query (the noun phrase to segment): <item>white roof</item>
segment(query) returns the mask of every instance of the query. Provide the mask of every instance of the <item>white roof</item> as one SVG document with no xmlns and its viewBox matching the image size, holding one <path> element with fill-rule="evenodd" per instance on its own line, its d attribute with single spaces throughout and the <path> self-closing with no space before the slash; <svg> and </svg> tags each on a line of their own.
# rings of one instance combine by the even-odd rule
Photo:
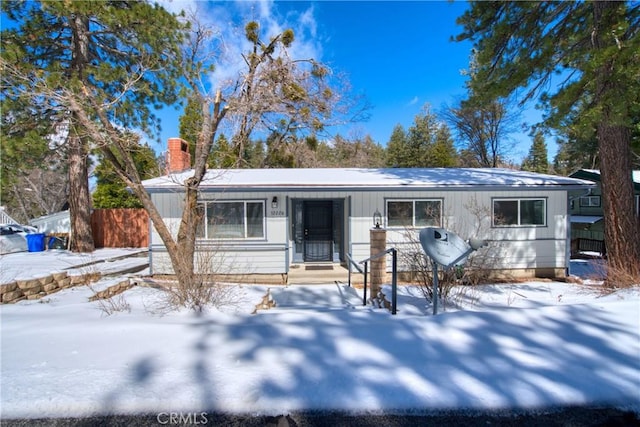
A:
<svg viewBox="0 0 640 427">
<path fill-rule="evenodd" d="M 307 169 L 244 169 L 208 170 L 200 189 L 223 189 L 235 188 L 240 189 L 302 189 L 306 188 L 349 189 L 466 189 L 505 187 L 514 188 L 585 188 L 594 186 L 593 182 L 572 178 L 506 169 L 488 168 L 400 168 L 378 169 L 350 168 L 311 168 Z M 180 188 L 185 180 L 193 175 L 193 170 L 183 172 L 143 181 L 143 185 L 149 190 L 173 189 Z"/>
<path fill-rule="evenodd" d="M 208 171 L 201 185 L 201 189 L 212 188 L 220 189 L 237 188 L 267 188 L 271 189 L 322 188 L 359 188 L 363 189 L 388 188 L 418 188 L 459 189 L 483 187 L 491 187 L 554 188 L 558 187 L 585 188 L 594 186 L 593 182 L 572 178 L 506 169 L 488 168 L 403 168 L 381 169 L 337 168 L 314 169 L 212 169 Z M 143 181 L 144 188 L 150 189 L 161 189 L 180 188 L 185 180 L 193 175 L 193 170 Z"/>
<path fill-rule="evenodd" d="M 640 184 L 640 170 L 633 170 L 632 173 L 632 179 L 634 183 L 636 183 Z M 594 174 L 600 175 L 600 170 L 594 169 L 582 169 L 583 171 Z"/>
</svg>

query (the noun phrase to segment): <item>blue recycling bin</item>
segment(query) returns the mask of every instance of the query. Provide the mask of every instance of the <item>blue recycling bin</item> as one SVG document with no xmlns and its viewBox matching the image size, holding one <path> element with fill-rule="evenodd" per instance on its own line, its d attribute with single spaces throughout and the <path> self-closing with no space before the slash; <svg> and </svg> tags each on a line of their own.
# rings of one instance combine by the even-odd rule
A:
<svg viewBox="0 0 640 427">
<path fill-rule="evenodd" d="M 31 233 L 26 235 L 28 252 L 36 252 L 43 251 L 45 246 L 45 233 Z"/>
</svg>

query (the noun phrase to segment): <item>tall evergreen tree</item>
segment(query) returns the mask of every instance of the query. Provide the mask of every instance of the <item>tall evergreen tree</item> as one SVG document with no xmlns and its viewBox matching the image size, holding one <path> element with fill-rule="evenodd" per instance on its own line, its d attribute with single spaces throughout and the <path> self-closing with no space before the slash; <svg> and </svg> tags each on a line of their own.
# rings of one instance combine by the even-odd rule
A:
<svg viewBox="0 0 640 427">
<path fill-rule="evenodd" d="M 179 119 L 179 137 L 188 142 L 192 163 L 195 158 L 195 151 L 198 134 L 202 126 L 203 117 L 201 107 L 198 103 L 195 97 L 188 97 L 183 113 Z"/>
<path fill-rule="evenodd" d="M 448 126 L 443 125 L 438 129 L 432 149 L 432 161 L 430 166 L 435 167 L 456 167 L 459 163 L 458 158 L 458 154 L 455 148 L 452 136 Z"/>
<path fill-rule="evenodd" d="M 415 117 L 413 125 L 409 128 L 407 138 L 409 159 L 405 167 L 444 167 L 455 164 L 455 151 L 450 131 L 445 123 L 440 120 L 431 110 L 428 104 L 423 107 L 421 114 Z"/>
<path fill-rule="evenodd" d="M 94 174 L 96 178 L 96 188 L 92 195 L 94 208 L 144 208 L 143 204 L 137 196 L 128 190 L 126 185 L 115 172 L 111 163 L 104 160 L 104 157 L 98 154 L 100 161 L 94 170 Z M 133 144 L 129 149 L 141 179 L 148 179 L 159 176 L 163 173 L 158 164 L 154 150 L 146 144 Z"/>
<path fill-rule="evenodd" d="M 414 116 L 414 121 L 406 133 L 400 124 L 396 126 L 387 145 L 385 165 L 392 167 L 445 167 L 457 164 L 456 154 L 450 132 L 446 124 L 438 120 L 437 116 L 432 113 L 429 105 L 425 105 L 420 115 Z"/>
<path fill-rule="evenodd" d="M 236 159 L 231 145 L 225 135 L 221 134 L 217 139 L 215 143 L 211 154 L 212 160 L 209 164 L 210 167 L 226 169 L 236 167 Z"/>
<path fill-rule="evenodd" d="M 540 173 L 549 173 L 549 167 L 547 146 L 543 135 L 541 131 L 536 132 L 528 155 L 524 160 L 522 166 L 522 170 Z"/>
<path fill-rule="evenodd" d="M 0 100 L 0 111 L 2 115 L 0 122 L 0 134 L 2 138 L 0 145 L 0 201 L 14 219 L 24 223 L 33 218 L 43 215 L 58 212 L 68 203 L 68 174 L 65 162 L 66 154 L 63 142 L 49 136 L 57 131 L 45 114 L 33 112 L 26 105 L 16 105 L 15 100 L 3 97 Z"/>
<path fill-rule="evenodd" d="M 385 162 L 388 167 L 403 167 L 409 163 L 409 156 L 407 138 L 406 132 L 401 124 L 397 124 L 394 128 L 386 147 L 386 151 Z"/>
<path fill-rule="evenodd" d="M 403 167 L 430 167 L 433 163 L 433 146 L 435 142 L 435 137 L 440 126 L 436 116 L 432 114 L 429 105 L 425 105 L 421 113 L 414 117 L 413 125 L 409 127 L 407 135 L 408 155 L 407 162 Z"/>
<path fill-rule="evenodd" d="M 553 160 L 553 172 L 558 175 L 566 176 L 580 169 L 599 169 L 599 164 L 598 157 L 597 140 L 585 141 L 580 141 L 558 138 L 557 141 L 558 150 Z"/>
<path fill-rule="evenodd" d="M 260 139 L 256 140 L 252 140 L 249 146 L 246 151 L 246 168 L 262 168 L 265 160 L 266 155 L 265 150 L 264 141 Z"/>
<path fill-rule="evenodd" d="M 640 228 L 634 212 L 631 141 L 640 107 L 640 3 L 596 0 L 580 2 L 477 2 L 457 21 L 465 28 L 456 40 L 474 40 L 477 54 L 477 66 L 471 84 L 475 98 L 486 102 L 524 89 L 523 102 L 540 95 L 547 112 L 547 123 L 557 123 L 579 110 L 580 115 L 574 115 L 580 126 L 593 128 L 598 143 L 605 231 L 608 259 L 608 285 L 629 284 L 640 277 Z M 555 86 L 555 92 L 541 94 L 561 72 L 566 78 L 562 85 Z"/>
<path fill-rule="evenodd" d="M 108 157 L 127 149 L 128 139 L 120 140 L 122 136 L 116 127 L 137 128 L 152 134 L 157 130 L 157 122 L 152 112 L 152 107 L 175 100 L 173 65 L 182 33 L 178 20 L 159 6 L 137 1 L 86 1 L 66 2 L 44 1 L 2 1 L 2 10 L 8 18 L 17 24 L 2 31 L 2 83 L 3 95 L 47 118 L 57 126 L 66 125 L 66 160 L 70 185 L 69 199 L 72 235 L 71 249 L 78 252 L 91 252 L 94 248 L 90 223 L 91 203 L 88 182 L 89 152 L 99 140 L 103 154 Z M 88 128 L 101 128 L 95 132 Z M 130 163 L 132 173 L 136 168 Z"/>
</svg>

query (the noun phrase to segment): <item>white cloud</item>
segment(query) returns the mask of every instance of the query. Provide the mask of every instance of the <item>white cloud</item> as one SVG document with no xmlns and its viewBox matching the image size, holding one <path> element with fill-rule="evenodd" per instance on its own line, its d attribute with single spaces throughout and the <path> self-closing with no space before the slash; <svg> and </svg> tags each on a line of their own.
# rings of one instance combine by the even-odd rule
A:
<svg viewBox="0 0 640 427">
<path fill-rule="evenodd" d="M 272 1 L 242 1 L 207 2 L 195 0 L 155 0 L 162 6 L 171 12 L 178 14 L 184 10 L 188 15 L 196 16 L 199 23 L 213 30 L 215 40 L 209 46 L 214 57 L 214 71 L 203 80 L 211 94 L 217 89 L 221 89 L 224 93 L 232 90 L 233 85 L 247 68 L 241 54 L 249 52 L 252 47 L 245 37 L 245 25 L 251 21 L 257 21 L 260 26 L 260 37 L 264 42 L 290 28 L 293 30 L 295 38 L 288 51 L 289 57 L 297 59 L 314 59 L 322 62 L 321 40 L 317 37 L 317 24 L 313 7 L 306 7 L 294 3 L 287 3 L 288 9 L 284 11 L 285 6 L 279 8 L 282 4 Z M 232 128 L 237 125 L 231 120 L 226 120 L 224 127 Z M 300 7 L 290 7 L 294 4 Z"/>
<path fill-rule="evenodd" d="M 244 1 L 211 3 L 194 0 L 159 0 L 158 3 L 174 13 L 178 13 L 182 10 L 195 10 L 201 23 L 208 25 L 213 29 L 216 35 L 216 57 L 215 70 L 209 77 L 209 82 L 213 88 L 225 88 L 238 77 L 246 67 L 241 53 L 248 52 L 251 47 L 244 34 L 244 27 L 249 21 L 256 20 L 260 25 L 260 35 L 265 41 L 289 28 L 293 29 L 295 36 L 295 40 L 289 50 L 290 57 L 321 60 L 322 50 L 320 44 L 317 40 L 317 26 L 312 7 L 302 10 L 292 10 L 285 15 L 278 10 L 278 4 L 273 1 Z"/>
<path fill-rule="evenodd" d="M 407 104 L 407 106 L 411 106 L 416 105 L 419 101 L 419 100 L 418 96 L 414 96 Z"/>
</svg>

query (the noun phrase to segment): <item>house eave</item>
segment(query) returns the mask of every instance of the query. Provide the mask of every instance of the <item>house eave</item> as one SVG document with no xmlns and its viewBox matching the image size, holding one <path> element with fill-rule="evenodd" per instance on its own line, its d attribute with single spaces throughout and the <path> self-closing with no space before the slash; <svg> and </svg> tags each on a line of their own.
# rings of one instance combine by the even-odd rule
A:
<svg viewBox="0 0 640 427">
<path fill-rule="evenodd" d="M 210 170 L 198 189 L 204 192 L 235 191 L 416 191 L 499 191 L 516 190 L 521 191 L 538 190 L 559 191 L 582 190 L 596 186 L 592 181 L 502 169 L 429 168 L 419 169 L 367 169 L 347 168 L 323 169 L 312 169 Z M 191 176 L 193 172 L 188 171 L 183 173 L 148 180 L 143 183 L 148 192 L 181 191 L 186 180 Z"/>
<path fill-rule="evenodd" d="M 595 184 L 566 185 L 512 185 L 476 184 L 472 185 L 416 186 L 412 185 L 392 186 L 356 186 L 296 185 L 264 185 L 242 186 L 211 186 L 203 185 L 199 188 L 199 192 L 226 192 L 230 191 L 237 192 L 316 192 L 321 191 L 344 192 L 350 192 L 354 191 L 363 192 L 394 191 L 404 192 L 409 191 L 442 191 L 446 192 L 498 191 L 571 191 L 582 190 L 595 187 Z M 184 191 L 184 186 L 176 185 L 175 186 L 147 187 L 148 193 L 172 193 Z"/>
</svg>

